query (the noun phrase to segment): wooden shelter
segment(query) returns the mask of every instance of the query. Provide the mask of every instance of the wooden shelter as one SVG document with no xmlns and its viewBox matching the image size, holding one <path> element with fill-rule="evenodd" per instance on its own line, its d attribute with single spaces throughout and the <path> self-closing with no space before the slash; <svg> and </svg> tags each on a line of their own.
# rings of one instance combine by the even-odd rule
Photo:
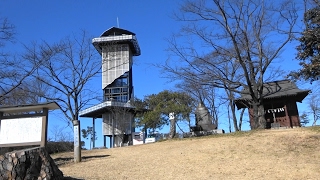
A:
<svg viewBox="0 0 320 180">
<path fill-rule="evenodd" d="M 277 81 L 265 83 L 263 89 L 263 103 L 265 111 L 265 118 L 267 122 L 266 128 L 268 129 L 274 127 L 274 128 L 285 127 L 290 127 L 292 128 L 301 126 L 300 121 L 298 110 L 296 102 L 300 102 L 301 103 L 304 98 L 309 94 L 310 90 L 302 90 L 297 87 L 295 83 L 288 80 L 280 80 L 282 81 Z M 250 106 L 251 97 L 249 94 L 247 89 L 244 89 L 241 97 L 236 100 L 236 105 L 238 109 L 244 108 L 248 108 L 249 116 L 250 120 L 250 124 L 252 128 L 254 122 L 253 117 L 253 110 L 251 104 Z"/>
</svg>

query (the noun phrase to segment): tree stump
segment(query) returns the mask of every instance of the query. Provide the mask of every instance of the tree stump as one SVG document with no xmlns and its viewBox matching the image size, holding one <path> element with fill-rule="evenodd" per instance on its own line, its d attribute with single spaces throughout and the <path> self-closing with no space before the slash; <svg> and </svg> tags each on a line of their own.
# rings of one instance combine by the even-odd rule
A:
<svg viewBox="0 0 320 180">
<path fill-rule="evenodd" d="M 7 180 L 63 180 L 63 173 L 59 170 L 57 166 L 53 160 L 47 152 L 45 148 L 37 147 L 38 148 L 33 148 L 20 150 L 6 153 L 5 155 L 0 155 L 0 179 Z"/>
</svg>

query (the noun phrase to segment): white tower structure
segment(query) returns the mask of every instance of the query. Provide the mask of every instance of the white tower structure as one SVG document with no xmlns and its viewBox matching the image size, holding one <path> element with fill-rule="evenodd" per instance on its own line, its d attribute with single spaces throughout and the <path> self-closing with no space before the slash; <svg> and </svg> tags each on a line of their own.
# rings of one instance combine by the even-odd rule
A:
<svg viewBox="0 0 320 180">
<path fill-rule="evenodd" d="M 134 115 L 132 111 L 134 107 L 129 103 L 134 96 L 133 93 L 132 68 L 132 62 L 133 56 L 139 56 L 141 53 L 135 34 L 127 30 L 113 27 L 103 32 L 101 36 L 92 40 L 93 45 L 102 57 L 102 82 L 103 98 L 104 102 L 95 106 L 89 108 L 80 112 L 80 116 L 83 117 L 103 118 L 103 123 L 102 128 L 104 136 L 108 136 L 113 142 L 110 141 L 110 146 L 116 145 L 117 146 L 127 142 L 132 142 L 132 132 L 134 132 L 134 128 L 132 127 Z"/>
<path fill-rule="evenodd" d="M 126 102 L 130 100 L 133 96 L 132 73 L 132 56 L 139 56 L 141 52 L 135 34 L 129 31 L 118 28 L 112 27 L 104 32 L 101 36 L 92 40 L 93 44 L 102 57 L 102 88 L 104 92 L 104 100 L 108 100 L 112 99 L 118 102 Z"/>
</svg>

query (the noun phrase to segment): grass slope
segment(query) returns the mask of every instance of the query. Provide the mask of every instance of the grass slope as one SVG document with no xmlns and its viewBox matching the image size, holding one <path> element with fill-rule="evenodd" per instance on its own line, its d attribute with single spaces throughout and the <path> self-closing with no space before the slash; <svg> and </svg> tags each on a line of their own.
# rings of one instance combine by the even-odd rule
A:
<svg viewBox="0 0 320 180">
<path fill-rule="evenodd" d="M 173 140 L 141 145 L 110 149 L 91 150 L 82 152 L 83 162 L 75 164 L 71 162 L 65 164 L 59 165 L 59 169 L 63 171 L 64 175 L 77 179 L 188 179 L 264 179 L 288 179 L 292 180 L 311 179 L 320 179 L 320 127 L 315 127 L 311 128 L 303 128 L 279 130 L 265 130 L 235 133 L 206 137 L 177 140 Z M 52 158 L 59 162 L 59 160 L 73 159 L 73 153 L 52 154 Z"/>
</svg>

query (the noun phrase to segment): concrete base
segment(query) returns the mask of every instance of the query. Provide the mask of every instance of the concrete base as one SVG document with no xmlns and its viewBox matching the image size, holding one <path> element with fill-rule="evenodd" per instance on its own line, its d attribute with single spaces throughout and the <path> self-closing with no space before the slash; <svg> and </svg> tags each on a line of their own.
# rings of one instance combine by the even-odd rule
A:
<svg viewBox="0 0 320 180">
<path fill-rule="evenodd" d="M 187 138 L 185 137 L 189 137 L 204 136 L 216 134 L 221 134 L 225 133 L 223 129 L 214 129 L 216 130 L 206 131 L 193 131 L 188 133 L 184 133 L 183 136 L 183 137 Z"/>
</svg>

